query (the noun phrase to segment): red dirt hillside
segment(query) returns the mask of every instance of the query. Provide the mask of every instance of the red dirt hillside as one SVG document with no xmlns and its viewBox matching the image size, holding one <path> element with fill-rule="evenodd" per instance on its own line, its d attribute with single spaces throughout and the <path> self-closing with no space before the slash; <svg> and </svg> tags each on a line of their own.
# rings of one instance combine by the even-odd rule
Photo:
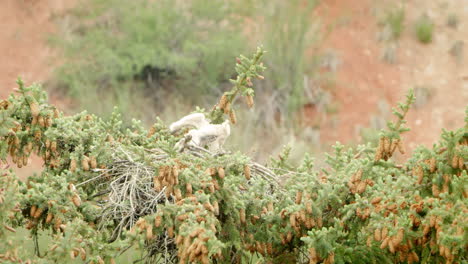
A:
<svg viewBox="0 0 468 264">
<path fill-rule="evenodd" d="M 378 26 L 379 13 L 396 5 L 391 1 L 377 2 L 369 0 L 356 1 L 350 0 L 328 0 L 321 3 L 317 12 L 323 23 L 336 26 L 325 38 L 323 47 L 334 51 L 340 60 L 336 73 L 336 85 L 331 89 L 338 106 L 337 120 L 325 122 L 321 125 L 321 139 L 333 142 L 337 140 L 343 142 L 356 141 L 360 135 L 360 127 L 371 127 L 371 118 L 385 120 L 391 117 L 391 107 L 396 105 L 397 101 L 402 100 L 408 89 L 418 87 L 415 92 L 419 102 L 408 114 L 408 125 L 412 130 L 405 135 L 407 145 L 412 149 L 418 144 L 432 145 L 439 137 L 442 128 L 455 129 L 464 126 L 464 113 L 468 100 L 468 67 L 464 62 L 466 57 L 461 53 L 460 63 L 448 52 L 456 41 L 468 43 L 468 7 L 463 8 L 463 1 L 445 1 L 443 10 L 439 2 L 419 0 L 410 2 L 403 6 L 405 11 L 404 30 L 401 37 L 397 40 L 396 63 L 392 64 L 386 62 L 381 58 L 387 43 L 377 41 L 377 37 L 382 28 Z M 432 43 L 422 44 L 418 41 L 414 32 L 414 23 L 423 13 L 427 14 L 435 25 Z M 447 26 L 447 17 L 451 14 L 456 14 L 461 22 L 456 29 Z"/>
</svg>

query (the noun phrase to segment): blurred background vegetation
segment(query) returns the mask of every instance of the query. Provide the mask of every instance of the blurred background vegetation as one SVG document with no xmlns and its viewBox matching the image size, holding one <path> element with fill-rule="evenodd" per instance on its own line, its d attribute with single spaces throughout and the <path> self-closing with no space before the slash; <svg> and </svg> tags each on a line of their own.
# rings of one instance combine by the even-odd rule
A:
<svg viewBox="0 0 468 264">
<path fill-rule="evenodd" d="M 379 129 L 383 129 L 391 115 L 391 107 L 404 96 L 409 88 L 414 88 L 417 96 L 415 110 L 408 115 L 409 126 L 415 131 L 407 134 L 410 149 L 416 148 L 416 142 L 430 146 L 438 137 L 441 128 L 454 129 L 460 127 L 468 97 L 464 44 L 468 39 L 468 28 L 464 25 L 468 12 L 456 1 L 442 0 L 438 2 L 419 0 L 411 1 L 363 0 L 358 4 L 352 0 L 329 1 L 311 0 L 192 0 L 188 1 L 176 0 L 43 0 L 27 1 L 5 0 L 0 13 L 4 21 L 0 37 L 0 58 L 6 66 L 0 66 L 0 95 L 5 96 L 11 92 L 16 78 L 21 75 L 27 83 L 43 82 L 54 103 L 69 113 L 85 110 L 108 117 L 116 105 L 129 125 L 132 118 L 141 119 L 149 127 L 159 116 L 167 125 L 194 110 L 196 106 L 210 110 L 223 92 L 230 89 L 229 79 L 234 76 L 235 57 L 241 54 L 250 54 L 260 44 L 268 51 L 265 57 L 265 81 L 254 80 L 255 108 L 248 111 L 243 101 L 235 105 L 240 122 L 234 127 L 227 148 L 244 152 L 261 162 L 267 161 L 270 155 L 277 155 L 286 144 L 292 145 L 292 159 L 301 157 L 304 152 L 310 152 L 320 160 L 320 154 L 336 141 L 351 145 L 361 142 L 377 142 Z"/>
<path fill-rule="evenodd" d="M 318 58 L 306 57 L 306 50 L 313 48 L 320 36 L 319 25 L 312 14 L 316 4 L 316 0 L 266 1 L 216 1 L 204 0 L 184 1 L 162 0 L 154 1 L 95 0 L 82 2 L 65 16 L 57 17 L 62 29 L 51 39 L 51 43 L 63 51 L 65 62 L 59 67 L 47 86 L 53 90 L 73 98 L 78 109 L 85 109 L 105 116 L 110 114 L 115 104 L 127 120 L 138 117 L 150 125 L 158 115 L 168 123 L 184 115 L 196 106 L 210 108 L 224 91 L 230 88 L 229 79 L 235 76 L 234 66 L 236 55 L 250 53 L 258 45 L 263 45 L 269 54 L 264 58 L 267 69 L 265 81 L 255 83 L 257 96 L 255 109 L 247 112 L 241 108 L 238 112 L 243 121 L 234 129 L 237 136 L 230 142 L 234 148 L 243 151 L 269 153 L 289 142 L 292 138 L 283 136 L 297 133 L 297 112 L 307 101 L 305 90 L 307 80 L 314 77 L 314 69 L 318 64 Z"/>
</svg>

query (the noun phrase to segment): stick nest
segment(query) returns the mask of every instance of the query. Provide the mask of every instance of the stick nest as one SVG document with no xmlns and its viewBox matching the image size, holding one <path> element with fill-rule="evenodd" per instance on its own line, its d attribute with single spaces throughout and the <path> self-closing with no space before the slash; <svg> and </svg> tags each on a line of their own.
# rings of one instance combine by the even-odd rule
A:
<svg viewBox="0 0 468 264">
<path fill-rule="evenodd" d="M 112 163 L 105 169 L 96 169 L 100 174 L 96 177 L 81 183 L 76 186 L 92 183 L 99 184 L 101 191 L 96 196 L 101 198 L 100 203 L 103 210 L 100 219 L 100 228 L 105 228 L 112 224 L 113 229 L 109 243 L 120 237 L 124 230 L 129 230 L 136 225 L 138 220 L 142 217 L 154 214 L 158 211 L 158 205 L 176 202 L 176 198 L 172 190 L 172 186 L 167 185 L 158 190 L 155 185 L 155 175 L 160 175 L 161 167 L 175 159 L 161 149 L 144 150 L 141 154 L 141 149 L 137 151 L 127 146 L 115 144 L 112 154 Z M 165 231 L 161 234 L 156 234 L 155 238 L 146 242 L 146 252 L 145 261 L 149 263 L 177 263 L 177 249 L 174 239 L 169 237 Z M 250 162 L 246 165 L 250 168 L 249 182 L 254 181 L 260 177 L 270 183 L 271 188 L 265 189 L 266 194 L 271 195 L 281 189 L 278 176 L 269 169 L 257 163 Z M 191 146 L 186 148 L 179 154 L 195 158 L 212 159 L 226 154 L 214 154 L 203 148 Z"/>
</svg>

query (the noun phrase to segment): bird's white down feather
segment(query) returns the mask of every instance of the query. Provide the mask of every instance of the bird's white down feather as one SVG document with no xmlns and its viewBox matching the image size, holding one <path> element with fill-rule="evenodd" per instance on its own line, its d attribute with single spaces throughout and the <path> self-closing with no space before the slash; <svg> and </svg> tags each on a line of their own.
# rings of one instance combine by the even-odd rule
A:
<svg viewBox="0 0 468 264">
<path fill-rule="evenodd" d="M 169 128 L 171 132 L 172 133 L 177 131 L 185 127 L 187 127 L 191 126 L 196 128 L 197 129 L 210 124 L 203 113 L 192 113 L 194 114 L 190 114 L 171 124 Z"/>
<path fill-rule="evenodd" d="M 200 113 L 197 113 L 188 115 L 173 123 L 169 127 L 171 132 L 174 132 L 181 129 L 181 128 L 191 126 L 197 128 L 191 130 L 186 134 L 186 139 L 188 135 L 191 139 L 187 142 L 185 142 L 185 138 L 180 140 L 176 145 L 176 149 L 182 149 L 184 144 L 197 146 L 202 147 L 208 147 L 209 150 L 215 152 L 221 151 L 224 144 L 227 138 L 230 134 L 230 128 L 229 121 L 227 120 L 221 124 L 210 124 L 204 115 Z"/>
</svg>

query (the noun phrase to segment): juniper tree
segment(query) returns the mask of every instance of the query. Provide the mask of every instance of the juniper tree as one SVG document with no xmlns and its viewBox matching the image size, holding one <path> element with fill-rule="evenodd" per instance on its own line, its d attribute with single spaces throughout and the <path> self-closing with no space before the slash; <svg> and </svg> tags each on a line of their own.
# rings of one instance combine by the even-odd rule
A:
<svg viewBox="0 0 468 264">
<path fill-rule="evenodd" d="M 242 153 L 221 152 L 213 153 L 199 145 L 188 144 L 182 148 L 174 148 L 185 136 L 187 129 L 171 130 L 161 119 L 148 129 L 135 119 L 130 126 L 124 125 L 117 111 L 108 121 L 86 112 L 66 116 L 47 101 L 47 95 L 38 84 L 27 87 L 19 79 L 17 92 L 0 103 L 0 157 L 6 165 L 8 157 L 18 167 L 27 166 L 30 155 L 39 155 L 45 164 L 42 172 L 23 181 L 17 179 L 7 165 L 1 166 L 0 187 L 0 239 L 0 259 L 5 262 L 22 263 L 62 263 L 67 260 L 81 260 L 85 263 L 115 263 L 115 258 L 131 247 L 141 250 L 146 263 L 247 263 L 253 260 L 269 263 L 462 263 L 466 262 L 468 218 L 468 177 L 466 160 L 468 156 L 468 108 L 466 126 L 456 131 L 443 131 L 441 140 L 430 149 L 421 146 L 402 164 L 392 158 L 395 151 L 403 152 L 405 117 L 414 99 L 412 91 L 394 112 L 397 122 L 389 122 L 387 130 L 382 131 L 378 147 L 373 147 L 369 144 L 351 148 L 336 144 L 326 160 L 328 167 L 316 170 L 312 156 L 306 155 L 299 166 L 290 165 L 287 148 L 267 165 L 260 165 Z M 233 126 L 238 122 L 234 110 L 238 97 L 243 95 L 248 106 L 253 106 L 253 78 L 261 79 L 263 51 L 260 47 L 251 58 L 242 56 L 236 60 L 237 79 L 232 80 L 233 88 L 225 93 L 211 111 L 197 110 L 214 124 L 221 124 L 228 118 Z M 17 242 L 16 229 L 25 227 L 36 240 L 39 232 L 49 231 L 53 239 L 50 245 L 36 245 L 35 257 L 31 257 Z"/>
</svg>

